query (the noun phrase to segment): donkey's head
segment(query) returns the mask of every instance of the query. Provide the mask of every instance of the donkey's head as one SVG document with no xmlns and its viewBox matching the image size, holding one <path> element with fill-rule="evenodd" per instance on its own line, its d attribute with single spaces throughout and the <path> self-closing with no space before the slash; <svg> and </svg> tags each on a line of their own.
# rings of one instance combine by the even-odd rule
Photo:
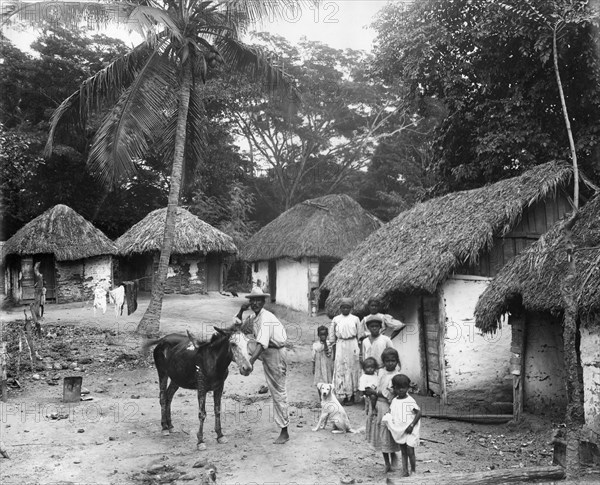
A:
<svg viewBox="0 0 600 485">
<path fill-rule="evenodd" d="M 234 325 L 226 329 L 222 329 L 218 327 L 214 327 L 217 332 L 228 339 L 229 345 L 233 355 L 233 359 L 237 365 L 242 375 L 247 376 L 252 372 L 252 366 L 249 361 L 250 357 L 249 346 L 250 341 L 237 325 Z"/>
</svg>

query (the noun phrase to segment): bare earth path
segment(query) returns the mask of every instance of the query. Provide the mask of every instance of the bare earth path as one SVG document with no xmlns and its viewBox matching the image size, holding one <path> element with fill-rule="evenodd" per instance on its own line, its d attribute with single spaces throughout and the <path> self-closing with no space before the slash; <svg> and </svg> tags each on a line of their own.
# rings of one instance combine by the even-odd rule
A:
<svg viewBox="0 0 600 485">
<path fill-rule="evenodd" d="M 173 400 L 173 423 L 177 432 L 168 437 L 161 436 L 157 376 L 150 357 L 145 361 L 139 354 L 140 340 L 133 333 L 149 300 L 142 296 L 137 313 L 116 319 L 113 311 L 94 317 L 90 304 L 47 305 L 44 332 L 47 336 L 40 354 L 44 357 L 77 362 L 82 371 L 62 370 L 38 370 L 39 380 L 34 380 L 28 369 L 21 378 L 23 390 L 11 389 L 8 402 L 0 404 L 0 438 L 11 456 L 10 460 L 0 458 L 0 481 L 1 485 L 31 483 L 141 484 L 168 483 L 200 483 L 207 466 L 193 468 L 193 464 L 217 466 L 218 483 L 296 483 L 300 484 L 385 483 L 382 457 L 370 450 L 364 441 L 364 433 L 342 435 L 311 430 L 318 418 L 317 394 L 312 385 L 310 345 L 315 339 L 317 326 L 328 321 L 324 316 L 313 318 L 275 306 L 270 307 L 286 324 L 292 345 L 288 375 L 288 386 L 291 414 L 290 441 L 284 445 L 271 444 L 279 431 L 272 420 L 270 396 L 256 393 L 264 379 L 260 361 L 250 377 L 242 377 L 232 363 L 224 394 L 223 427 L 230 442 L 217 445 L 213 430 L 215 417 L 210 411 L 205 424 L 208 451 L 196 452 L 197 410 L 196 392 L 180 390 Z M 547 443 L 552 423 L 529 415 L 525 424 L 516 428 L 506 425 L 480 425 L 423 418 L 422 437 L 439 443 L 426 441 L 417 450 L 418 472 L 422 474 L 481 470 L 550 464 L 551 451 Z M 198 335 L 212 333 L 212 325 L 227 326 L 244 300 L 215 294 L 210 296 L 166 296 L 163 310 L 161 333 L 189 330 Z M 62 378 L 69 375 L 82 375 L 91 400 L 72 404 L 62 403 Z M 361 404 L 347 408 L 353 427 L 364 427 L 364 413 Z M 3 328 L 24 317 L 21 307 L 2 313 Z M 438 406 L 434 399 L 415 396 L 424 409 Z"/>
</svg>

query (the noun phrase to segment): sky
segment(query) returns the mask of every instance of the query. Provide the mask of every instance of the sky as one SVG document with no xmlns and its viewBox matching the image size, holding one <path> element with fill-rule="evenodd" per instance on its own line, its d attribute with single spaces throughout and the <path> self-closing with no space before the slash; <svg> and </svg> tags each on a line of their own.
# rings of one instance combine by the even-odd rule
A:
<svg viewBox="0 0 600 485">
<path fill-rule="evenodd" d="M 370 50 L 374 36 L 374 30 L 367 28 L 376 14 L 389 0 L 323 0 L 316 6 L 304 6 L 302 10 L 294 11 L 290 9 L 285 11 L 282 19 L 266 19 L 262 25 L 255 26 L 257 31 L 267 31 L 281 35 L 294 43 L 304 36 L 311 40 L 317 40 L 328 44 L 335 48 L 348 48 Z M 27 50 L 29 45 L 35 39 L 35 34 L 25 32 L 13 33 L 6 31 L 9 37 L 20 49 Z M 122 38 L 127 41 L 125 30 L 120 30 L 113 33 L 107 32 L 107 34 Z"/>
</svg>

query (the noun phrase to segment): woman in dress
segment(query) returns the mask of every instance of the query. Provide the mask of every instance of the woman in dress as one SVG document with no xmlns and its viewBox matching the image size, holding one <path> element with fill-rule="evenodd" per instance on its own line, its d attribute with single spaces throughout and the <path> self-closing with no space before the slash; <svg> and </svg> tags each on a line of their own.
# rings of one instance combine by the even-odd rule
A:
<svg viewBox="0 0 600 485">
<path fill-rule="evenodd" d="M 336 396 L 341 400 L 343 405 L 349 405 L 353 403 L 355 393 L 357 393 L 361 370 L 359 359 L 359 347 L 358 340 L 360 324 L 360 320 L 357 316 L 350 313 L 354 302 L 349 298 L 342 298 L 340 305 L 340 314 L 334 317 L 331 323 L 329 335 L 329 340 L 331 345 L 335 345 L 334 362 L 334 373 L 333 380 Z"/>
</svg>

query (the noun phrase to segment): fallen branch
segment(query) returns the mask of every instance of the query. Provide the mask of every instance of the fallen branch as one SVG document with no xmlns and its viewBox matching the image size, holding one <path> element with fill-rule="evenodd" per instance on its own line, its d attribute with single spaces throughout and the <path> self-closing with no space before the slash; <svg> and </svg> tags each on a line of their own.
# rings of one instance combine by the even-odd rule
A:
<svg viewBox="0 0 600 485">
<path fill-rule="evenodd" d="M 445 445 L 446 443 L 430 439 L 424 438 L 421 437 L 420 440 L 423 441 L 439 444 Z"/>
<path fill-rule="evenodd" d="M 461 414 L 451 414 L 443 412 L 428 411 L 424 411 L 422 415 L 425 417 L 439 419 L 443 419 L 483 424 L 502 424 L 510 421 L 514 418 L 512 414 L 467 414 L 469 413 Z"/>
<path fill-rule="evenodd" d="M 455 483 L 463 485 L 484 485 L 502 483 L 516 483 L 540 480 L 547 481 L 561 479 L 565 478 L 565 470 L 559 466 L 540 466 L 538 467 L 528 467 L 513 469 L 505 469 L 493 470 L 482 472 L 462 472 L 425 475 L 421 474 L 416 477 L 394 478 L 388 476 L 387 485 L 431 485 L 445 483 Z"/>
</svg>

